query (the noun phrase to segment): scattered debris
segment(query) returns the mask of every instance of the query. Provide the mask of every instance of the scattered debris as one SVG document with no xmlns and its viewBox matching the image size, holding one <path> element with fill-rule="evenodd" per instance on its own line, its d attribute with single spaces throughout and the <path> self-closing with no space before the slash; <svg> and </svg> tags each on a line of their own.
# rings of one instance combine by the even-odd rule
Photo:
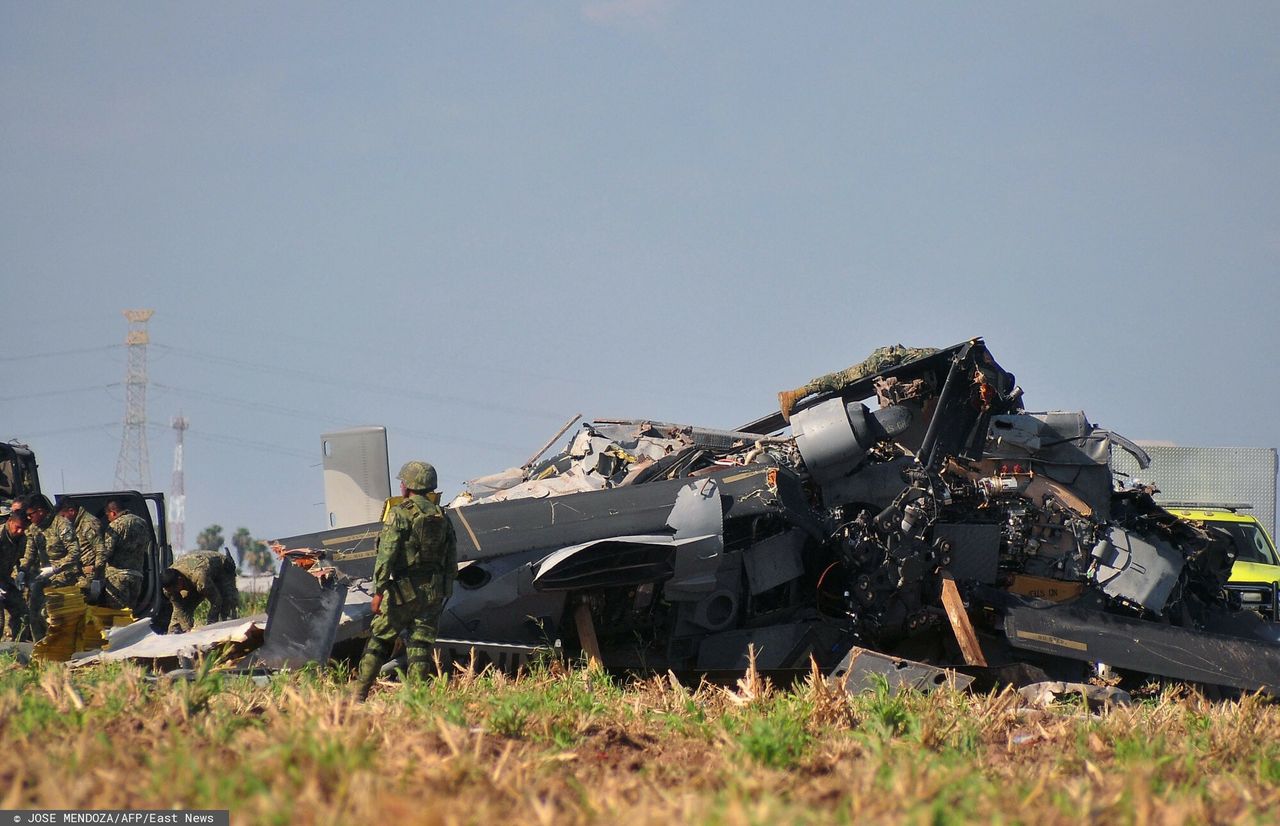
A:
<svg viewBox="0 0 1280 826">
<path fill-rule="evenodd" d="M 1070 683 L 1056 681 L 1031 684 L 1018 689 L 1018 694 L 1030 704 L 1043 708 L 1058 702 L 1070 702 L 1073 697 L 1081 697 L 1091 709 L 1110 706 L 1132 704 L 1132 699 L 1129 693 L 1113 686 L 1103 686 L 1081 683 Z"/>
<path fill-rule="evenodd" d="M 845 656 L 832 671 L 829 679 L 837 686 L 851 693 L 874 690 L 880 682 L 893 691 L 910 688 L 926 694 L 944 686 L 959 690 L 965 689 L 973 682 L 973 678 L 949 669 L 937 668 L 923 663 L 888 656 L 855 646 Z"/>
</svg>

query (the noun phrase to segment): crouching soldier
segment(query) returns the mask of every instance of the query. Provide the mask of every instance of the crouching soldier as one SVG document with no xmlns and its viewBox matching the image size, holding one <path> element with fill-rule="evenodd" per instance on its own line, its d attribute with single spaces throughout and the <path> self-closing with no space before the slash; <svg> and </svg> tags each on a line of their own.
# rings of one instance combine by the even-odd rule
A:
<svg viewBox="0 0 1280 826">
<path fill-rule="evenodd" d="M 365 699 L 382 666 L 390 655 L 397 635 L 406 628 L 411 629 L 407 646 L 408 679 L 422 679 L 428 672 L 439 619 L 444 603 L 450 595 L 457 568 L 455 535 L 451 523 L 438 504 L 436 469 L 424 462 L 412 461 L 405 464 L 398 475 L 404 499 L 389 510 L 379 540 L 374 572 L 371 634 L 359 666 L 358 682 L 354 690 L 356 699 Z"/>
<path fill-rule="evenodd" d="M 196 551 L 179 557 L 161 574 L 161 588 L 173 607 L 168 633 L 184 633 L 193 629 L 195 612 L 202 601 L 209 601 L 207 622 L 212 623 L 237 617 L 239 610 L 239 597 L 236 582 L 236 565 L 231 557 L 215 551 Z"/>
<path fill-rule="evenodd" d="M 127 510 L 116 500 L 111 500 L 104 506 L 108 524 L 103 539 L 105 563 L 105 590 L 99 605 L 118 609 L 135 607 L 142 592 L 144 564 L 151 551 L 153 538 L 150 526 L 143 518 Z"/>
</svg>

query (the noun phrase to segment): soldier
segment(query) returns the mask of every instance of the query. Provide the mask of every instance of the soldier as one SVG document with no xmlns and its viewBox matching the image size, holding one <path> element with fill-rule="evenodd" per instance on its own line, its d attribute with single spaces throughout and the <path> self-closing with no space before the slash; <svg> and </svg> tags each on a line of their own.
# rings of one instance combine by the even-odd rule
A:
<svg viewBox="0 0 1280 826">
<path fill-rule="evenodd" d="M 152 530 L 146 520 L 122 507 L 118 500 L 111 500 L 105 506 L 104 513 L 109 523 L 103 538 L 105 565 L 104 597 L 99 604 L 113 608 L 134 608 L 141 595 L 145 562 L 151 551 L 153 539 Z"/>
<path fill-rule="evenodd" d="M 441 610 L 451 591 L 457 568 L 456 541 L 451 523 L 439 505 L 436 471 L 429 463 L 411 460 L 403 466 L 398 474 L 404 499 L 389 509 L 379 540 L 374 570 L 371 635 L 359 665 L 359 674 L 354 696 L 361 701 L 365 699 L 382 665 L 391 654 L 396 636 L 407 628 L 411 628 L 407 647 L 408 679 L 421 679 L 426 676 Z"/>
<path fill-rule="evenodd" d="M 69 500 L 62 500 L 58 506 L 58 514 L 55 518 L 47 549 L 52 561 L 61 544 L 65 544 L 70 550 L 72 540 L 67 538 L 68 526 L 74 539 L 74 553 L 78 557 L 80 569 L 74 583 L 79 585 L 86 593 L 86 600 L 95 605 L 102 592 L 105 569 L 105 555 L 103 545 L 103 529 L 101 521 L 82 507 Z"/>
<path fill-rule="evenodd" d="M 25 520 L 21 512 L 6 511 L 0 511 L 6 521 L 0 529 L 0 614 L 6 615 L 9 638 L 16 641 L 22 635 L 27 619 L 26 607 L 17 581 L 20 562 L 25 552 Z"/>
<path fill-rule="evenodd" d="M 27 594 L 27 610 L 33 639 L 37 641 L 44 637 L 47 626 L 44 616 L 44 589 L 55 570 L 47 551 L 49 533 L 52 529 L 52 505 L 44 494 L 33 494 L 23 499 L 24 509 L 27 515 L 26 542 L 24 554 L 20 567 L 19 576 L 23 579 Z"/>
<path fill-rule="evenodd" d="M 161 588 L 172 604 L 173 609 L 168 633 L 184 633 L 194 628 L 194 613 L 203 600 L 209 601 L 208 624 L 237 617 L 239 610 L 239 596 L 236 584 L 236 565 L 231 557 L 215 551 L 196 551 L 179 557 L 161 576 Z"/>
</svg>

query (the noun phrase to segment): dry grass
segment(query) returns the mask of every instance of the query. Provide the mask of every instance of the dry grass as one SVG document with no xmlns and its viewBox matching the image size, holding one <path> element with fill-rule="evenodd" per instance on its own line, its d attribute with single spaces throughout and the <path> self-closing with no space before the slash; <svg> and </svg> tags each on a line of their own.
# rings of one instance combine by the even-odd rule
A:
<svg viewBox="0 0 1280 826">
<path fill-rule="evenodd" d="M 928 696 L 879 692 L 851 698 L 815 678 L 784 692 L 749 674 L 732 690 L 706 685 L 691 689 L 666 676 L 623 685 L 596 670 L 550 666 L 513 680 L 493 673 L 465 673 L 406 688 L 387 683 L 363 706 L 347 700 L 345 675 L 332 669 L 278 677 L 265 687 L 209 669 L 191 683 L 150 683 L 136 667 L 106 666 L 75 673 L 57 665 L 32 670 L 0 658 L 0 807 L 167 807 L 230 808 L 234 823 L 685 823 L 798 823 L 1105 822 L 1143 824 L 1270 821 L 1280 804 L 1280 708 L 1254 698 L 1217 704 L 1178 690 L 1096 717 L 1071 704 L 1044 710 L 1029 707 L 1012 693 L 972 697 L 944 691 Z"/>
</svg>

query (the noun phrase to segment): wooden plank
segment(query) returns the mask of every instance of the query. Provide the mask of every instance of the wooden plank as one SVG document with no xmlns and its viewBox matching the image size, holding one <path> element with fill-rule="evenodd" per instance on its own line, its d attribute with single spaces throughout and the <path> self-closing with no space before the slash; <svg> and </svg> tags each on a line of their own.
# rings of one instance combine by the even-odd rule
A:
<svg viewBox="0 0 1280 826">
<path fill-rule="evenodd" d="M 598 667 L 603 665 L 602 658 L 589 606 L 586 602 L 579 602 L 575 609 L 574 616 L 579 639 L 583 652 L 588 656 L 588 665 Z"/>
<path fill-rule="evenodd" d="M 942 601 L 963 656 L 967 665 L 987 667 L 987 663 L 966 610 L 955 583 L 951 577 L 945 576 L 942 585 Z"/>
</svg>

